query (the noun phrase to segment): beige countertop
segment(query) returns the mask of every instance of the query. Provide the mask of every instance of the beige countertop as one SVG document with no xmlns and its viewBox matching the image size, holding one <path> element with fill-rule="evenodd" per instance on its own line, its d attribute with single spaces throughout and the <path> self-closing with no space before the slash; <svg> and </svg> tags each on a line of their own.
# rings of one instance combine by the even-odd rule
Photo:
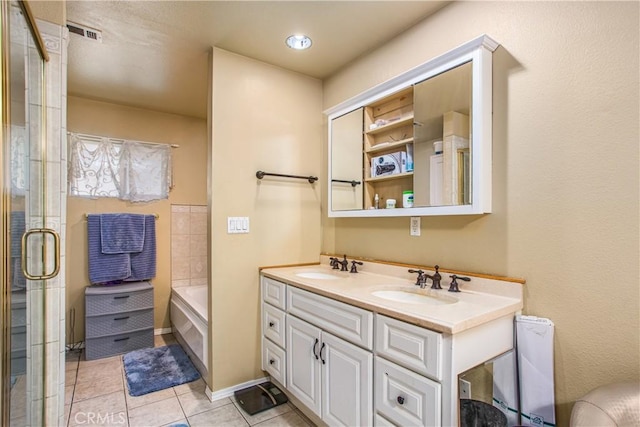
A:
<svg viewBox="0 0 640 427">
<path fill-rule="evenodd" d="M 459 282 L 461 293 L 448 292 L 449 282 L 448 276 L 443 273 L 442 290 L 430 290 L 430 280 L 424 290 L 414 285 L 415 279 L 402 268 L 386 268 L 383 273 L 364 271 L 354 274 L 331 269 L 326 263 L 311 266 L 268 268 L 261 271 L 264 275 L 302 289 L 365 309 L 437 331 L 450 334 L 456 334 L 490 321 L 509 315 L 513 315 L 523 308 L 521 285 L 492 279 L 472 278 L 471 282 Z M 425 304 L 394 301 L 374 296 L 372 291 L 397 290 L 421 294 L 436 298 Z M 317 279 L 301 277 L 297 274 L 310 272 L 332 275 L 336 279 Z"/>
</svg>

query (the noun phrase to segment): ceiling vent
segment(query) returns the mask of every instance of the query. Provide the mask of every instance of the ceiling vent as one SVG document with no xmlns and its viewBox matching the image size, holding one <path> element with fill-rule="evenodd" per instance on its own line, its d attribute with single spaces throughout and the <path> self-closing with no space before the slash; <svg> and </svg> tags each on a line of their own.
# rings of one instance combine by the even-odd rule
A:
<svg viewBox="0 0 640 427">
<path fill-rule="evenodd" d="M 102 32 L 98 30 L 77 24 L 76 23 L 68 22 L 67 27 L 69 30 L 69 32 L 90 40 L 95 41 L 102 43 Z"/>
</svg>

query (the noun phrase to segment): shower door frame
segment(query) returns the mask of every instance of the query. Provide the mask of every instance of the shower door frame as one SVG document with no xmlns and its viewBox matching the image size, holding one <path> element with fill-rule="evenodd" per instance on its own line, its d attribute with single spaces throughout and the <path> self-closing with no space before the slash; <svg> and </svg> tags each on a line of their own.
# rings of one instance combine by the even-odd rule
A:
<svg viewBox="0 0 640 427">
<path fill-rule="evenodd" d="M 0 254 L 2 258 L 2 274 L 0 278 L 0 319 L 2 323 L 0 334 L 1 375 L 0 382 L 0 425 L 10 425 L 11 392 L 11 300 L 10 277 L 12 266 L 10 260 L 11 237 L 10 222 L 11 200 L 11 179 L 6 173 L 6 166 L 10 160 L 10 141 L 5 140 L 11 127 L 10 57 L 10 15 L 11 1 L 1 1 L 0 54 L 2 83 L 0 87 L 2 127 L 0 134 L 0 162 L 2 169 L 0 176 L 0 187 L 1 191 L 0 204 L 2 243 L 0 247 Z M 56 276 L 59 269 L 59 237 L 54 230 L 44 228 L 46 217 L 46 153 L 47 142 L 46 137 L 47 120 L 46 113 L 46 88 L 45 69 L 49 56 L 28 4 L 25 0 L 15 0 L 22 12 L 26 24 L 40 55 L 41 113 L 39 141 L 42 159 L 40 173 L 41 187 L 42 215 L 40 228 L 32 229 L 28 224 L 22 238 L 22 271 L 27 279 L 41 281 L 43 288 L 42 297 L 45 298 L 44 280 Z M 26 251 L 29 235 L 42 234 L 42 243 L 40 247 L 40 256 L 41 274 L 30 274 L 27 260 Z M 54 268 L 49 274 L 45 272 L 48 263 L 47 246 L 44 234 L 52 234 L 56 246 Z M 46 347 L 43 342 L 41 387 L 43 392 L 40 418 L 44 423 L 46 411 L 44 391 L 46 387 L 45 361 L 47 356 Z M 46 313 L 42 314 L 42 323 L 46 318 Z M 45 305 L 44 300 L 42 306 L 43 312 Z M 30 79 L 27 74 L 24 79 Z"/>
</svg>

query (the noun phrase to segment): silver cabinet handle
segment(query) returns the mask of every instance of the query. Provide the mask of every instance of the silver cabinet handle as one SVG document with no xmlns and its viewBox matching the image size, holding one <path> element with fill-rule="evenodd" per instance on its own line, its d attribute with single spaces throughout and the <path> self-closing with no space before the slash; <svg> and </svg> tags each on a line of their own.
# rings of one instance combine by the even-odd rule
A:
<svg viewBox="0 0 640 427">
<path fill-rule="evenodd" d="M 22 255 L 21 260 L 21 265 L 22 273 L 28 280 L 44 280 L 53 278 L 58 275 L 60 268 L 60 239 L 59 235 L 55 230 L 48 228 L 35 228 L 25 232 L 22 237 L 21 242 Z M 39 275 L 33 275 L 28 272 L 27 267 L 27 244 L 29 236 L 39 233 L 43 235 L 50 234 L 54 240 L 54 268 L 51 273 Z M 43 259 L 43 264 L 46 264 L 46 259 Z M 43 238 L 43 247 L 45 244 Z"/>
</svg>

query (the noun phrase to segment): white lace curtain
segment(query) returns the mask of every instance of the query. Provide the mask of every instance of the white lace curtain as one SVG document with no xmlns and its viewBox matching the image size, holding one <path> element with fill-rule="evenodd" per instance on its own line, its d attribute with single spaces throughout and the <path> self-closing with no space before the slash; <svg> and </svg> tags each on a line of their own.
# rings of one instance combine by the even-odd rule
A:
<svg viewBox="0 0 640 427">
<path fill-rule="evenodd" d="M 102 137 L 92 137 L 71 133 L 69 137 L 70 154 L 69 159 L 69 194 L 74 196 L 89 197 L 112 197 L 134 202 L 140 202 L 167 199 L 171 184 L 171 145 L 118 140 Z"/>
</svg>

